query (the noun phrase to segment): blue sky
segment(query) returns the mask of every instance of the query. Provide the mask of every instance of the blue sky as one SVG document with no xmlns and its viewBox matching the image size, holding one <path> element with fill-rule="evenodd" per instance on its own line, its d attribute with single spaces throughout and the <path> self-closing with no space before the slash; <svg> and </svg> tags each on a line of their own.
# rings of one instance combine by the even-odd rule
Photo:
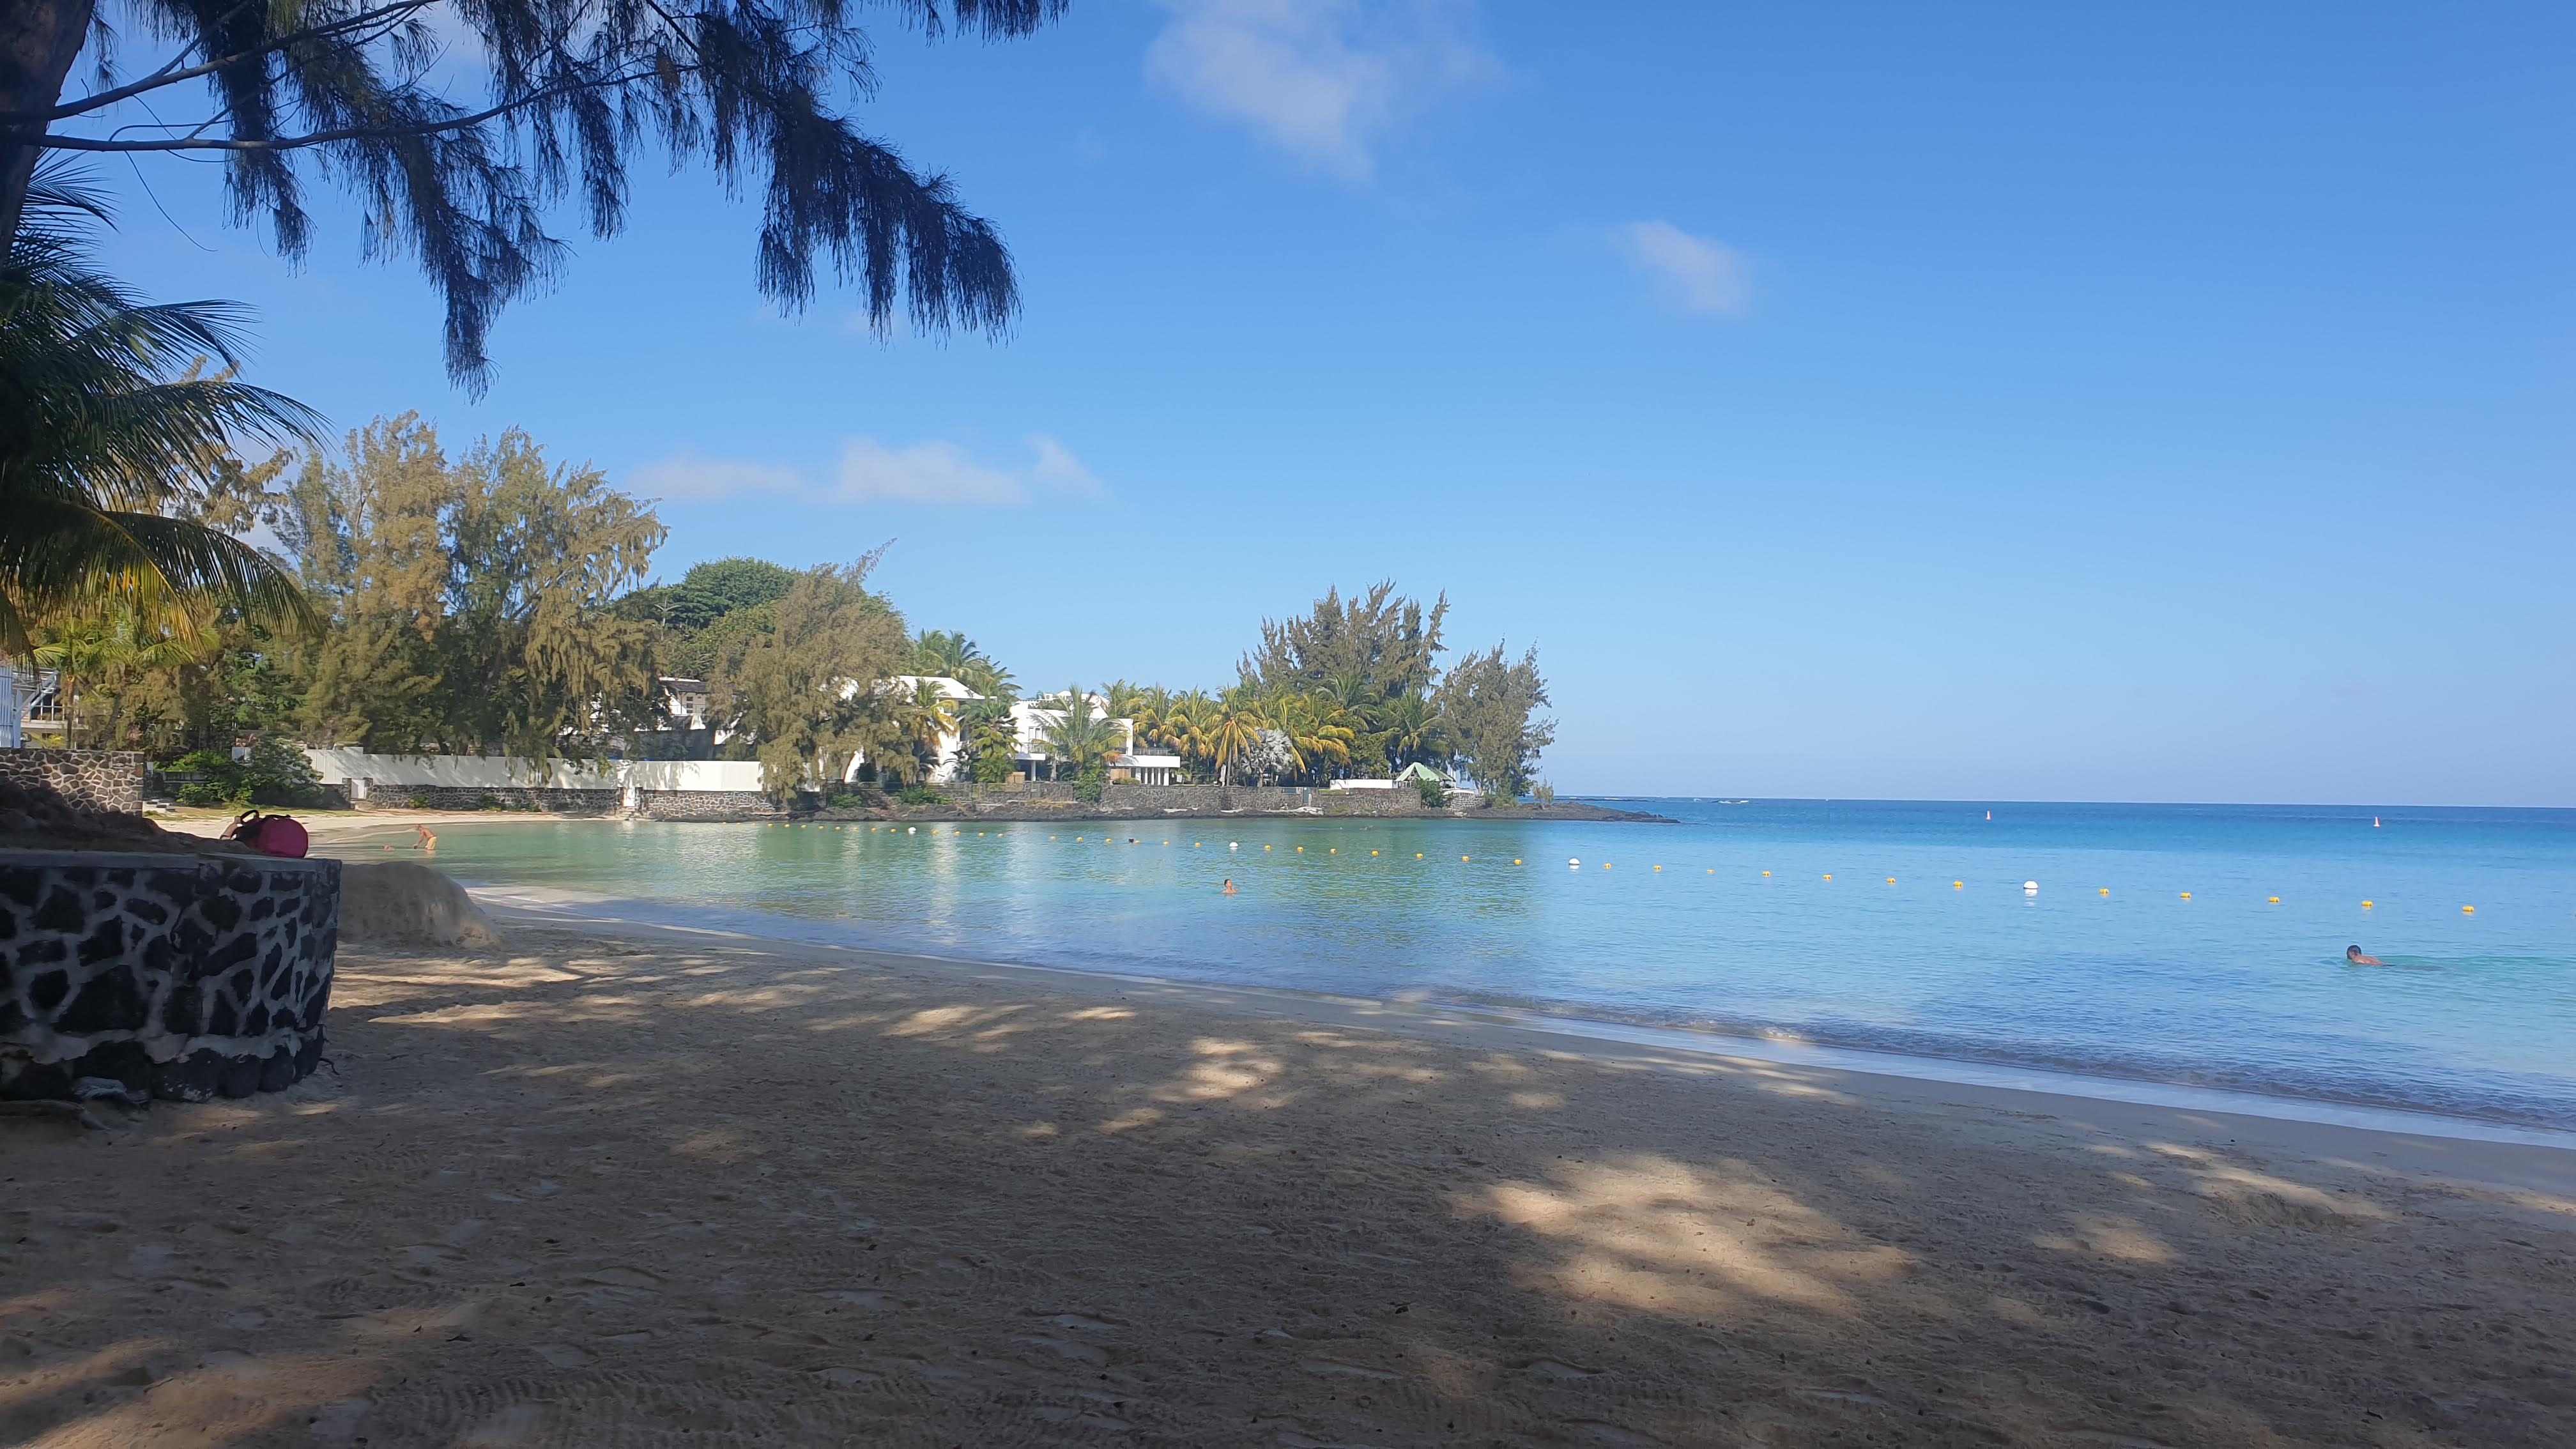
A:
<svg viewBox="0 0 2576 1449">
<path fill-rule="evenodd" d="M 578 247 L 565 284 L 505 315 L 490 394 L 472 402 L 443 380 L 435 302 L 413 270 L 358 264 L 355 226 L 331 206 L 301 273 L 225 222 L 206 170 L 167 160 L 104 175 L 125 193 L 113 260 L 157 296 L 233 296 L 262 313 L 257 376 L 350 424 L 418 408 L 457 441 L 513 424 L 664 504 L 666 573 L 734 552 L 813 564 L 896 540 L 879 577 L 916 625 L 963 629 L 1034 686 L 1112 678 L 1222 684 L 1261 619 L 1379 577 L 1451 595 L 1456 644 L 1538 644 L 1561 726 L 1544 771 L 1564 792 L 2576 805 L 2576 502 L 2576 94 L 2564 82 L 2576 16 L 2567 6 L 1568 6 L 1432 0 L 1079 0 L 1062 25 L 1012 45 L 934 44 L 886 25 L 869 123 L 1001 224 L 1019 260 L 1027 312 L 1010 342 L 868 336 L 845 293 L 783 321 L 752 286 L 753 215 L 700 176 L 640 172 L 630 233 Z"/>
</svg>

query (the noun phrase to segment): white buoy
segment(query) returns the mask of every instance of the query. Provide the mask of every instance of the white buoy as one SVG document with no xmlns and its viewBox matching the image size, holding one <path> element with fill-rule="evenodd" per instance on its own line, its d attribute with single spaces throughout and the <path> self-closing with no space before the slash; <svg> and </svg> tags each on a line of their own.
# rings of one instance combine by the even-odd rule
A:
<svg viewBox="0 0 2576 1449">
<path fill-rule="evenodd" d="M 2025 880 L 2023 887 L 2026 894 L 2036 894 L 2039 890 L 2039 884 L 2034 880 Z"/>
<path fill-rule="evenodd" d="M 1229 851 L 1239 850 L 1239 842 L 1229 842 L 1228 847 Z"/>
<path fill-rule="evenodd" d="M 1570 868 L 1579 868 L 1581 863 L 1579 858 L 1569 858 L 1567 863 Z"/>
<path fill-rule="evenodd" d="M 916 827 L 907 827 L 906 833 L 909 835 L 916 833 Z"/>
</svg>

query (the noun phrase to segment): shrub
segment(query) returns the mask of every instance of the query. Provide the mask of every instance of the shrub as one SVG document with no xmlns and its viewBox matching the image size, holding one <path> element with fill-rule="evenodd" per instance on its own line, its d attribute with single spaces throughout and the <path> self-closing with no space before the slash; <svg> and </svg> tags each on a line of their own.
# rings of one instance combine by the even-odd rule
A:
<svg viewBox="0 0 2576 1449">
<path fill-rule="evenodd" d="M 1553 805 L 1556 797 L 1552 785 L 1543 782 L 1533 787 L 1532 798 L 1537 805 L 1543 807 Z"/>
<path fill-rule="evenodd" d="M 473 808 L 479 811 L 503 811 L 507 808 L 494 794 L 487 792 L 478 797 Z"/>
<path fill-rule="evenodd" d="M 823 808 L 836 809 L 871 809 L 884 807 L 888 798 L 884 792 L 872 786 L 850 783 L 835 786 L 821 798 Z"/>
<path fill-rule="evenodd" d="M 1441 781 L 1427 777 L 1417 779 L 1417 785 L 1421 802 L 1426 808 L 1438 808 L 1444 805 L 1446 800 L 1446 787 Z"/>
<path fill-rule="evenodd" d="M 993 752 L 979 755 L 972 765 L 972 775 L 978 783 L 986 785 L 998 785 L 1007 783 L 1012 773 L 1012 760 L 1006 753 Z"/>
<path fill-rule="evenodd" d="M 275 737 L 263 736 L 252 746 L 248 760 L 241 765 L 241 780 L 253 804 L 308 807 L 323 799 L 320 778 L 301 749 Z"/>
<path fill-rule="evenodd" d="M 437 808 L 433 797 L 424 793 L 413 793 L 408 800 L 409 808 L 422 809 L 432 809 Z"/>
<path fill-rule="evenodd" d="M 947 804 L 947 798 L 935 788 L 925 785 L 918 785 L 904 788 L 895 798 L 905 806 L 930 806 Z"/>
<path fill-rule="evenodd" d="M 1104 765 L 1095 764 L 1084 769 L 1074 782 L 1073 792 L 1077 800 L 1087 804 L 1097 804 L 1101 801 L 1107 781 L 1107 771 Z"/>
</svg>

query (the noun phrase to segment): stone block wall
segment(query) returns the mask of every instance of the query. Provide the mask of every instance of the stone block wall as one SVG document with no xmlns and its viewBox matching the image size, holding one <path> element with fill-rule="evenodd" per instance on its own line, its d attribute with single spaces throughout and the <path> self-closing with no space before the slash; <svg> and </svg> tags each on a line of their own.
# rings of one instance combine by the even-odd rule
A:
<svg viewBox="0 0 2576 1449">
<path fill-rule="evenodd" d="M 141 813 L 147 762 L 140 752 L 31 748 L 0 750 L 0 775 L 21 783 L 49 787 L 75 806 L 96 812 L 136 814 Z"/>
<path fill-rule="evenodd" d="M 660 821 L 715 820 L 737 819 L 748 816 L 770 817 L 785 813 L 760 791 L 674 791 L 638 790 L 633 814 L 641 818 Z"/>
<path fill-rule="evenodd" d="M 510 810 L 540 810 L 572 815 L 608 815 L 620 812 L 623 798 L 621 789 L 559 789 L 555 788 L 399 785 L 376 785 L 370 787 L 368 803 L 378 808 L 410 806 L 457 811 L 484 809 L 488 800 Z"/>
<path fill-rule="evenodd" d="M 1105 786 L 1098 810 L 1139 816 L 1314 813 L 1335 816 L 1414 817 L 1458 814 L 1459 806 L 1424 807 L 1416 788 L 1372 791 L 1334 791 L 1321 788 L 1198 784 L 1152 785 L 1113 783 Z M 1081 808 L 1071 782 L 1033 782 L 1024 784 L 991 786 L 959 784 L 938 786 L 952 805 L 970 814 L 1002 809 Z"/>
<path fill-rule="evenodd" d="M 284 1088 L 310 1072 L 319 1060 L 338 941 L 340 862 L 322 859 L 0 850 L 0 1100 L 62 1097 L 80 1077 L 105 1077 L 162 1098 L 195 1101 Z"/>
</svg>

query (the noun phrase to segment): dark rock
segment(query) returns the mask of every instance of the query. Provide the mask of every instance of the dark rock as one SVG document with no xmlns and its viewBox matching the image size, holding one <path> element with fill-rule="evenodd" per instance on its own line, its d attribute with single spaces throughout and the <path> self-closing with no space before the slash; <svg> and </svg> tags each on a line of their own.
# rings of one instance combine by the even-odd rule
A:
<svg viewBox="0 0 2576 1449">
<path fill-rule="evenodd" d="M 126 936 L 122 920 L 112 916 L 81 942 L 78 952 L 78 960 L 85 966 L 118 959 L 124 956 L 126 948 Z"/>
<path fill-rule="evenodd" d="M 200 1049 L 179 1060 L 155 1064 L 152 1085 L 153 1095 L 166 1100 L 202 1102 L 216 1095 L 224 1064 L 221 1054 L 210 1049 Z"/>
<path fill-rule="evenodd" d="M 317 1068 L 324 1048 L 324 1035 L 316 1029 L 307 1038 L 304 1043 L 295 1053 L 295 1070 L 299 1080 L 308 1075 Z"/>
<path fill-rule="evenodd" d="M 244 910 L 238 900 L 229 894 L 215 893 L 206 895 L 196 903 L 196 912 L 219 933 L 233 930 L 240 922 Z"/>
<path fill-rule="evenodd" d="M 144 925 L 156 926 L 164 924 L 169 920 L 169 910 L 160 903 L 138 893 L 125 901 L 125 908 L 128 915 Z"/>
<path fill-rule="evenodd" d="M 32 868 L 12 866 L 0 868 L 0 895 L 16 906 L 32 910 L 37 904 L 42 892 L 42 877 L 39 871 Z"/>
<path fill-rule="evenodd" d="M 264 1091 L 279 1091 L 293 1085 L 298 1078 L 293 1051 L 282 1046 L 269 1056 L 263 1064 L 258 1081 L 258 1089 Z"/>
<path fill-rule="evenodd" d="M 225 1060 L 217 1080 L 216 1089 L 218 1095 L 227 1098 L 238 1098 L 248 1096 L 260 1089 L 263 1061 L 258 1057 L 244 1056 Z"/>
<path fill-rule="evenodd" d="M 13 1075 L 0 1080 L 0 1100 L 69 1100 L 73 1076 L 64 1063 L 28 1063 Z"/>
<path fill-rule="evenodd" d="M 230 997 L 218 993 L 206 1021 L 204 1035 L 216 1037 L 229 1037 L 238 1035 L 239 1011 Z"/>
<path fill-rule="evenodd" d="M 29 940 L 16 951 L 19 968 L 68 960 L 70 953 L 68 945 L 62 938 L 49 936 Z"/>
<path fill-rule="evenodd" d="M 199 1035 L 203 1024 L 203 1005 L 201 988 L 193 982 L 182 982 L 173 986 L 162 1008 L 162 1024 L 167 1031 L 184 1037 Z"/>
<path fill-rule="evenodd" d="M 68 888 L 57 888 L 50 893 L 36 912 L 33 923 L 37 930 L 68 933 L 77 931 L 86 922 L 88 914 L 78 894 Z"/>
<path fill-rule="evenodd" d="M 145 998 L 130 966 L 118 965 L 94 976 L 81 986 L 71 1005 L 58 1014 L 53 1024 L 56 1031 L 68 1034 L 87 1035 L 108 1031 L 134 1031 L 142 1029 L 148 1022 Z"/>
<path fill-rule="evenodd" d="M 50 1016 L 70 992 L 70 977 L 68 972 L 57 970 L 37 975 L 29 982 L 26 993 L 28 1001 L 41 1013 Z"/>
<path fill-rule="evenodd" d="M 266 1004 L 257 1004 L 252 1006 L 243 1021 L 239 1035 L 254 1037 L 265 1035 L 271 1028 L 271 1010 Z"/>
<path fill-rule="evenodd" d="M 72 1086 L 77 1096 L 80 1078 L 109 1078 L 128 1089 L 139 1093 L 149 1091 L 153 1066 L 141 1043 L 126 1040 L 98 1044 L 70 1065 L 70 1074 L 74 1079 Z"/>
<path fill-rule="evenodd" d="M 0 941 L 14 940 L 18 933 L 18 920 L 17 913 L 4 907 L 0 907 Z"/>
</svg>

